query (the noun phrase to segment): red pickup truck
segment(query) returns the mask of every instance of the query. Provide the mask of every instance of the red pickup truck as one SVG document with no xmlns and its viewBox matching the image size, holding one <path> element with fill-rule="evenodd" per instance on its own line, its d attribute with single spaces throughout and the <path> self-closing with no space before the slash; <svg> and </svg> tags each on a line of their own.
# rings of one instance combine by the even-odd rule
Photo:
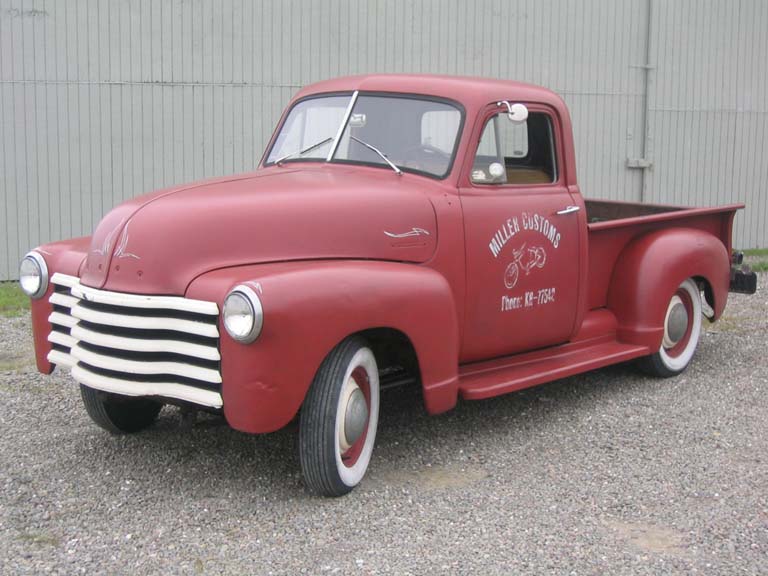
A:
<svg viewBox="0 0 768 576">
<path fill-rule="evenodd" d="M 662 377 L 680 374 L 692 360 L 705 314 L 711 322 L 722 314 L 729 290 L 755 292 L 756 275 L 735 267 L 731 247 L 732 221 L 741 204 L 715 208 L 688 208 L 583 199 L 577 184 L 571 122 L 565 103 L 550 90 L 515 82 L 441 76 L 373 75 L 328 80 L 302 89 L 286 108 L 257 171 L 163 190 L 129 200 L 107 214 L 91 236 L 48 244 L 31 251 L 21 263 L 20 284 L 31 297 L 37 367 L 45 374 L 60 365 L 79 383 L 84 406 L 94 422 L 112 433 L 131 433 L 151 425 L 164 403 L 222 413 L 231 427 L 253 434 L 279 430 L 298 416 L 300 464 L 307 487 L 322 495 L 342 495 L 358 485 L 367 470 L 375 441 L 381 390 L 403 384 L 418 384 L 429 414 L 442 413 L 464 400 L 484 399 L 633 358 L 648 372 Z"/>
</svg>

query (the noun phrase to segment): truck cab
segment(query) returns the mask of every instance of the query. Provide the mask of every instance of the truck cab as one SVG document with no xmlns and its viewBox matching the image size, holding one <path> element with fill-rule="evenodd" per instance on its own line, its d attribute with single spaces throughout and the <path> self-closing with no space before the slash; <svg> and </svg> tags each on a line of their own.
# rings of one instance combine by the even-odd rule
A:
<svg viewBox="0 0 768 576">
<path fill-rule="evenodd" d="M 38 246 L 21 262 L 21 282 L 31 299 L 38 370 L 49 374 L 56 366 L 71 371 L 93 422 L 114 434 L 134 433 L 151 425 L 164 403 L 221 413 L 232 428 L 251 433 L 271 433 L 299 417 L 299 454 L 303 476 L 310 491 L 331 497 L 347 493 L 363 480 L 375 443 L 381 390 L 404 385 L 420 386 L 427 411 L 434 414 L 454 408 L 459 397 L 469 400 L 486 398 L 619 362 L 634 360 L 648 373 L 666 377 L 682 373 L 693 358 L 704 314 L 712 322 L 722 314 L 729 290 L 755 292 L 755 276 L 732 266 L 731 228 L 739 206 L 692 208 L 585 200 L 577 184 L 570 116 L 563 101 L 548 89 L 514 82 L 445 76 L 375 75 L 333 79 L 303 88 L 288 105 L 255 172 L 176 187 L 140 196 L 111 210 L 90 236 Z"/>
</svg>

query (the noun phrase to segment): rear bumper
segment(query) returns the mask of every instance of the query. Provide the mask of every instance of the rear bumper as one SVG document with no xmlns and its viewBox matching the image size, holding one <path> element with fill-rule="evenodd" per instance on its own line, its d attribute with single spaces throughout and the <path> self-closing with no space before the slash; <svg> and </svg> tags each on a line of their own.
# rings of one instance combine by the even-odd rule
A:
<svg viewBox="0 0 768 576">
<path fill-rule="evenodd" d="M 750 270 L 745 271 L 740 269 L 732 268 L 730 279 L 729 292 L 748 294 L 755 294 L 757 289 L 757 277 L 756 273 Z"/>
<path fill-rule="evenodd" d="M 731 255 L 731 266 L 729 292 L 748 294 L 752 294 L 756 293 L 757 285 L 757 275 L 752 271 L 748 265 L 743 264 L 744 256 L 743 252 L 739 251 L 733 251 Z"/>
</svg>

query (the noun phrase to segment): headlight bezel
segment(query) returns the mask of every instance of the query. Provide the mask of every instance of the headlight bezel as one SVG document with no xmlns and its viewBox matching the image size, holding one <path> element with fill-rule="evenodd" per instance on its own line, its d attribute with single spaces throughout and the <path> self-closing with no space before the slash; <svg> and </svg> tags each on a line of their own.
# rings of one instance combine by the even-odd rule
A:
<svg viewBox="0 0 768 576">
<path fill-rule="evenodd" d="M 39 299 L 46 293 L 49 285 L 49 273 L 47 265 L 42 255 L 35 251 L 30 251 L 22 259 L 19 265 L 19 281 L 22 291 L 29 297 L 34 300 Z M 31 292 L 24 287 L 22 269 L 25 262 L 31 262 L 37 269 L 39 276 L 39 284 L 36 290 Z"/>
<path fill-rule="evenodd" d="M 222 323 L 228 335 L 234 340 L 243 344 L 248 344 L 256 340 L 261 334 L 263 327 L 263 308 L 259 297 L 255 291 L 244 283 L 236 286 L 229 291 L 223 302 L 222 309 Z M 233 297 L 242 297 L 250 307 L 252 321 L 250 329 L 246 334 L 238 334 L 231 329 L 227 318 L 227 302 Z"/>
</svg>

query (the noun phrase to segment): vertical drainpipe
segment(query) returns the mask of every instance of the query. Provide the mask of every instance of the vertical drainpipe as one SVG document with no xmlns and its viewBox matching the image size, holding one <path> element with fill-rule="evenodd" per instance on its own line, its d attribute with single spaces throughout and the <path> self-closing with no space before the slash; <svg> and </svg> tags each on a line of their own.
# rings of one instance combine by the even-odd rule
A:
<svg viewBox="0 0 768 576">
<path fill-rule="evenodd" d="M 643 70 L 644 81 L 643 92 L 643 105 L 641 122 L 642 126 L 641 152 L 639 158 L 627 158 L 626 164 L 628 168 L 642 170 L 641 175 L 640 202 L 645 202 L 647 195 L 647 170 L 652 167 L 651 155 L 652 151 L 652 137 L 649 117 L 650 113 L 650 102 L 651 72 L 656 68 L 651 64 L 652 44 L 653 0 L 647 0 L 646 4 L 647 18 L 644 64 L 631 66 Z"/>
</svg>

